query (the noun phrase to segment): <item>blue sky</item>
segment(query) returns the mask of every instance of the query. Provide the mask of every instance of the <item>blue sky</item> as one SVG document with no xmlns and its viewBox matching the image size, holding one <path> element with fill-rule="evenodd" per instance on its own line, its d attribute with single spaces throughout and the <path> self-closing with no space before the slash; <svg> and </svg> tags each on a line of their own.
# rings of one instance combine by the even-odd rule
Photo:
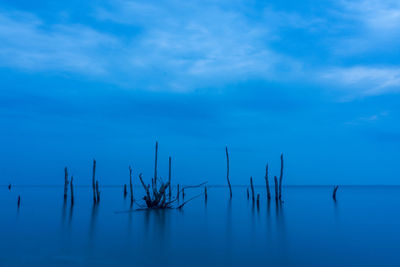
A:
<svg viewBox="0 0 400 267">
<path fill-rule="evenodd" d="M 169 154 L 173 159 L 173 177 L 179 183 L 193 183 L 206 180 L 213 184 L 225 184 L 225 144 L 229 147 L 231 158 L 231 178 L 233 184 L 247 184 L 250 176 L 262 185 L 265 165 L 269 163 L 273 174 L 279 174 L 279 155 L 283 151 L 286 161 L 286 184 L 399 184 L 400 118 L 400 2 L 388 0 L 322 1 L 119 1 L 3 1 L 0 5 L 0 146 L 0 164 L 1 184 L 63 184 L 63 166 L 68 165 L 78 184 L 90 184 L 91 160 L 97 158 L 101 184 L 126 184 L 129 164 L 133 165 L 134 173 L 143 172 L 145 178 L 151 178 L 155 139 L 160 142 L 160 176 L 166 177 Z"/>
</svg>

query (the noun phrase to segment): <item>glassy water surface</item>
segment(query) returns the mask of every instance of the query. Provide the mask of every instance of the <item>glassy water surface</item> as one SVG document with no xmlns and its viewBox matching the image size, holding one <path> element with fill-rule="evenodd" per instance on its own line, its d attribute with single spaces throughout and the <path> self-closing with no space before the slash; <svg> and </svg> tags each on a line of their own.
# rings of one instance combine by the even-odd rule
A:
<svg viewBox="0 0 400 267">
<path fill-rule="evenodd" d="M 228 189 L 223 187 L 208 188 L 208 201 L 202 196 L 190 202 L 181 210 L 158 210 L 123 212 L 130 209 L 129 193 L 124 200 L 122 187 L 106 187 L 102 189 L 100 205 L 92 205 L 92 193 L 89 187 L 75 187 L 75 205 L 71 207 L 69 199 L 64 205 L 62 187 L 13 187 L 11 192 L 5 187 L 0 188 L 0 266 L 61 266 L 65 265 L 98 266 L 104 265 L 165 266 L 216 266 L 220 265 L 243 266 L 249 265 L 308 266 L 355 266 L 400 266 L 400 187 L 340 187 L 337 194 L 337 203 L 332 200 L 332 187 L 286 187 L 283 192 L 284 203 L 277 205 L 273 199 L 267 203 L 264 186 L 255 188 L 261 195 L 260 207 L 246 198 L 246 187 L 234 187 L 231 201 Z M 199 188 L 186 191 L 186 199 L 199 193 Z M 21 195 L 21 208 L 17 208 L 17 195 Z M 143 194 L 135 188 L 136 199 Z"/>
</svg>

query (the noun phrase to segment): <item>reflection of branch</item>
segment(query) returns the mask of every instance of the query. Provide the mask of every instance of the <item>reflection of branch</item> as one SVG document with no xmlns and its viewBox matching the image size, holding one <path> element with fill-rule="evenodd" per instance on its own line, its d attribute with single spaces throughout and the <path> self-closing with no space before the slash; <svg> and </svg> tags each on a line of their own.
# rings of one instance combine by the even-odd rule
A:
<svg viewBox="0 0 400 267">
<path fill-rule="evenodd" d="M 182 190 L 188 188 L 194 188 L 201 187 L 203 185 L 208 183 L 208 181 L 204 182 L 198 185 L 186 186 L 183 187 Z"/>
</svg>

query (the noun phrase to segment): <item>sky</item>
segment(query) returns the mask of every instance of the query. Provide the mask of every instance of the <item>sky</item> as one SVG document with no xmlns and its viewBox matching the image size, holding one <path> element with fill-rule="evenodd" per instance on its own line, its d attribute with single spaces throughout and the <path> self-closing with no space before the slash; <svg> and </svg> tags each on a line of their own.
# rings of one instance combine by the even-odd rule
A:
<svg viewBox="0 0 400 267">
<path fill-rule="evenodd" d="M 229 149 L 231 182 L 235 185 L 248 184 L 251 175 L 257 184 L 264 184 L 265 166 L 269 164 L 271 177 L 279 175 L 280 153 L 285 155 L 284 185 L 393 185 L 400 185 L 400 48 L 400 2 L 396 0 L 353 0 L 256 1 L 252 0 L 152 1 L 109 0 L 97 1 L 52 1 L 2 0 L 0 6 L 0 184 L 35 185 L 61 185 L 64 181 L 64 165 L 68 167 L 77 185 L 90 185 L 92 159 L 97 159 L 97 175 L 102 185 L 119 185 L 129 182 L 128 166 L 132 165 L 135 177 L 141 172 L 146 180 L 152 177 L 154 165 L 154 144 L 159 141 L 159 175 L 165 179 L 168 174 L 168 156 L 172 157 L 172 177 L 174 183 L 194 184 L 206 181 L 214 185 L 226 185 L 225 145 Z"/>
</svg>

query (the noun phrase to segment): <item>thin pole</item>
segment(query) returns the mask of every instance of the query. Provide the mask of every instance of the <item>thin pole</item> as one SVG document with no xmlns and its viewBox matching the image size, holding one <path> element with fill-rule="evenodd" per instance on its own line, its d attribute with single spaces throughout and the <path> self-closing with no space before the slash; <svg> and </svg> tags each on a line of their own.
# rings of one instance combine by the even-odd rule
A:
<svg viewBox="0 0 400 267">
<path fill-rule="evenodd" d="M 93 196 L 93 200 L 95 204 L 96 202 L 96 186 L 95 188 L 96 184 L 95 179 L 96 165 L 96 161 L 97 160 L 93 159 L 93 166 L 92 181 Z"/>
<path fill-rule="evenodd" d="M 169 179 L 168 177 L 169 185 L 169 201 L 171 198 L 171 157 L 169 157 Z"/>
<path fill-rule="evenodd" d="M 231 184 L 229 178 L 229 158 L 228 149 L 226 145 L 226 150 L 227 166 L 227 180 L 229 188 L 230 194 L 230 198 L 232 198 L 232 193 Z"/>
<path fill-rule="evenodd" d="M 253 180 L 251 176 L 250 178 L 250 182 L 252 197 L 253 202 L 255 200 L 254 191 Z"/>
<path fill-rule="evenodd" d="M 132 204 L 134 199 L 133 196 L 133 190 L 132 175 L 132 169 L 130 165 L 129 167 L 130 183 L 130 196 L 131 204 Z"/>
<path fill-rule="evenodd" d="M 271 198 L 269 183 L 268 178 L 268 163 L 266 166 L 266 174 L 265 179 L 266 183 L 267 197 L 269 201 Z"/>
<path fill-rule="evenodd" d="M 282 194 L 282 187 L 283 171 L 284 165 L 283 156 L 283 152 L 281 155 L 281 167 L 280 171 L 279 186 L 279 200 L 281 200 Z"/>
</svg>

